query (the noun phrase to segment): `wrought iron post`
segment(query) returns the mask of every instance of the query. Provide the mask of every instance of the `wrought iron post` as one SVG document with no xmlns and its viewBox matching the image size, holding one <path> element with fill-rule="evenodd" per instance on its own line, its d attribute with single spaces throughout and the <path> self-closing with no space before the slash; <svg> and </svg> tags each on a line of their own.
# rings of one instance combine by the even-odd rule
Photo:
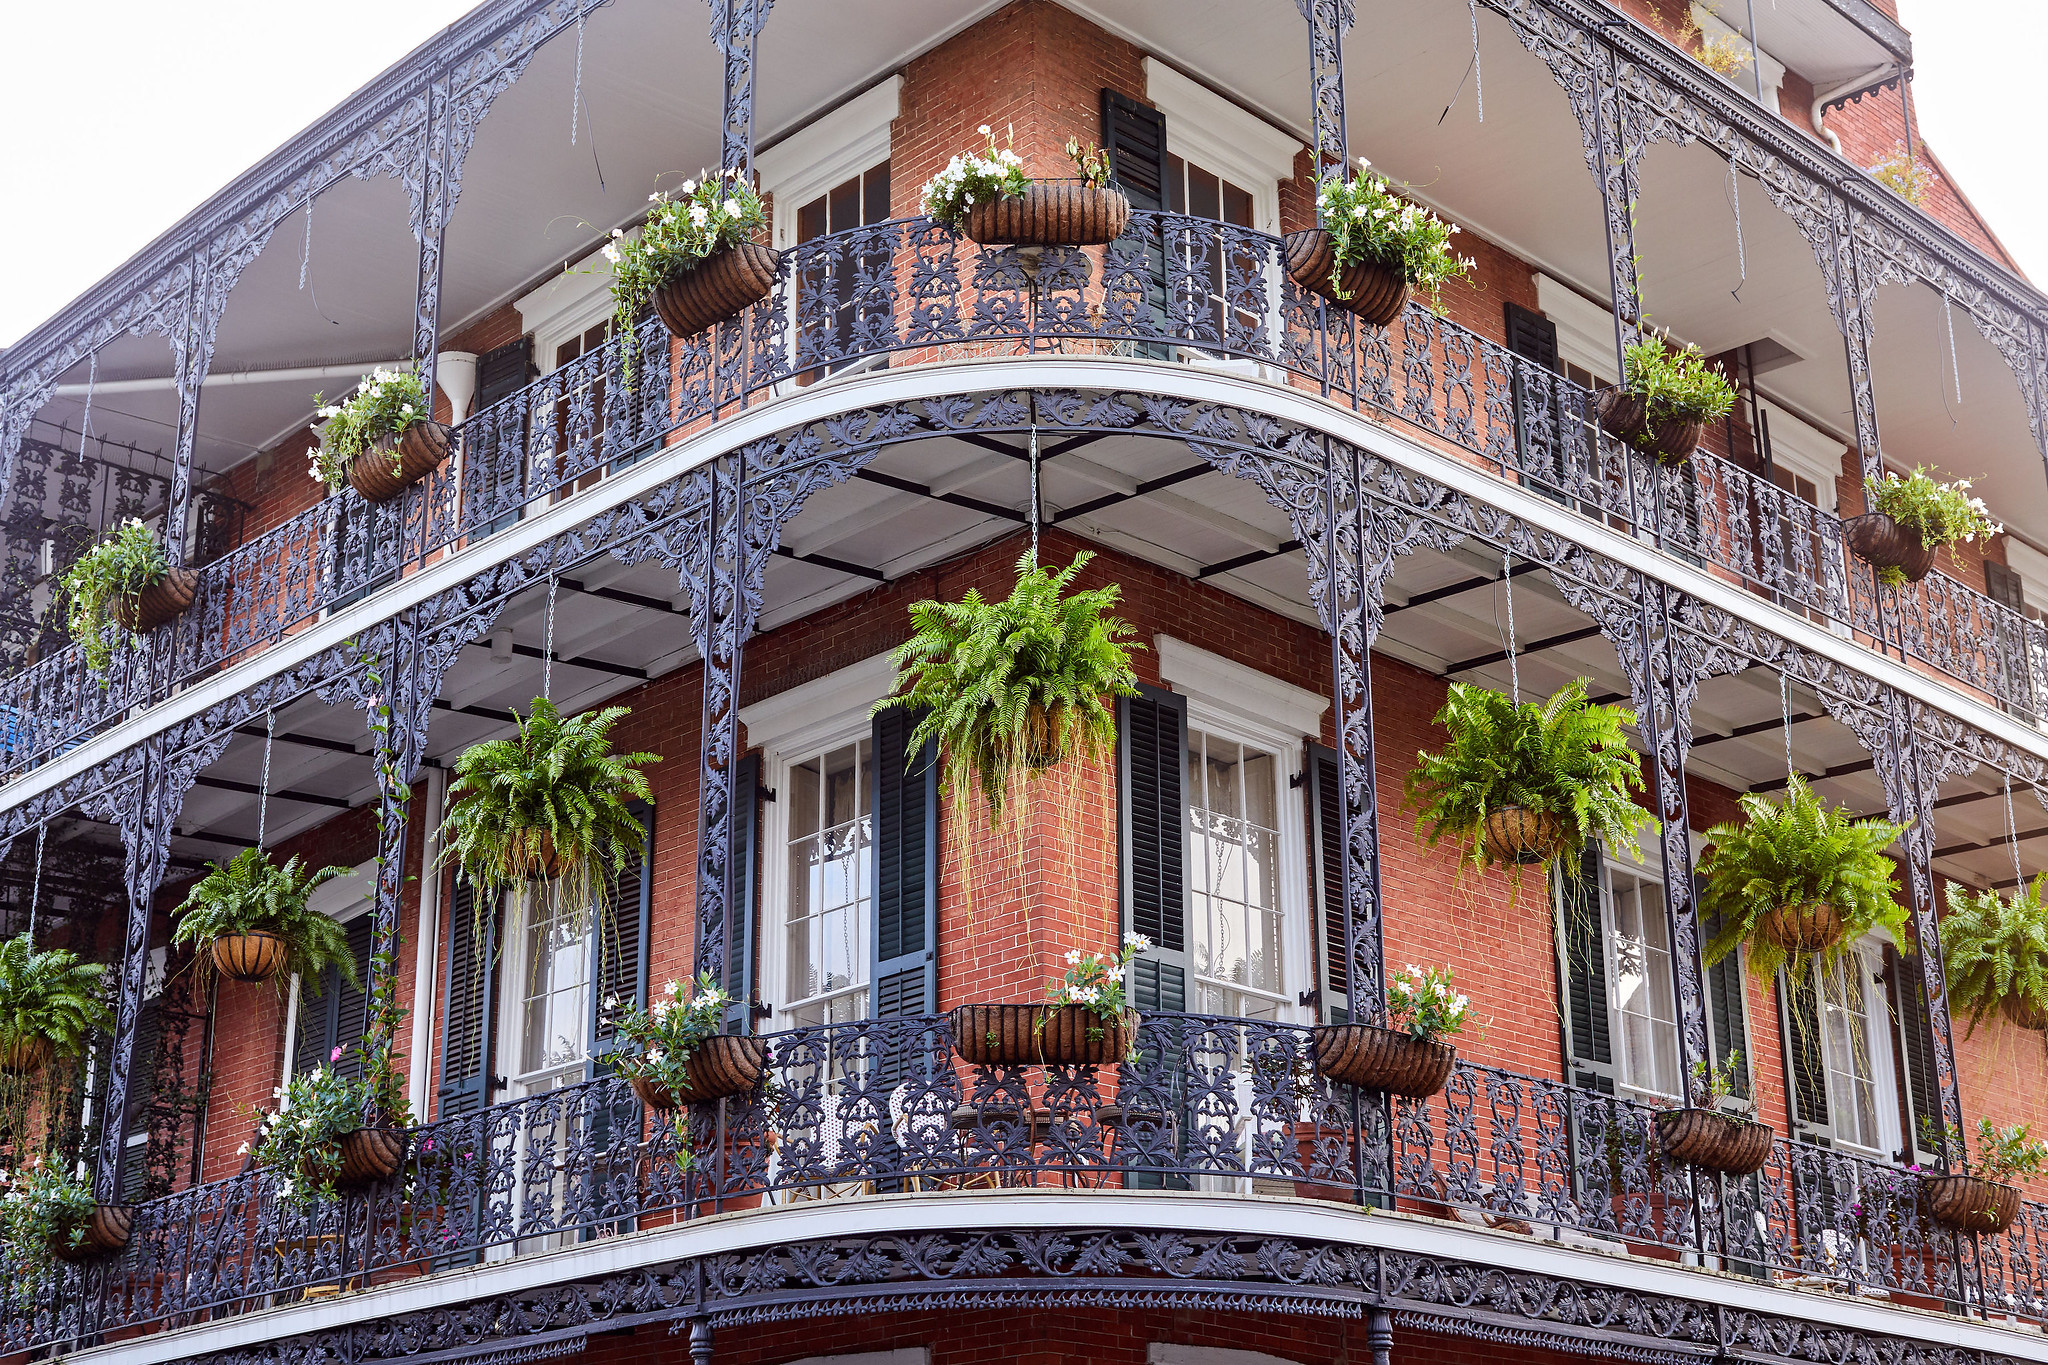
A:
<svg viewBox="0 0 2048 1365">
<path fill-rule="evenodd" d="M 178 410 L 176 441 L 164 532 L 165 552 L 171 567 L 182 567 L 186 561 L 187 522 L 189 514 L 200 393 L 211 353 L 212 328 L 203 315 L 210 252 L 202 245 L 192 259 L 186 311 L 174 341 Z"/>
<path fill-rule="evenodd" d="M 1364 494 L 1357 449 L 1323 437 L 1331 545 L 1324 559 L 1329 581 L 1319 586 L 1332 621 L 1333 721 L 1337 749 L 1343 838 L 1342 904 L 1348 1016 L 1358 1022 L 1377 1022 L 1384 1013 L 1383 925 L 1378 844 L 1370 653 L 1380 618 L 1378 601 L 1387 571 L 1377 550 L 1381 537 L 1378 513 Z"/>
<path fill-rule="evenodd" d="M 423 128 L 420 173 L 422 180 L 415 232 L 419 247 L 413 345 L 413 355 L 422 375 L 430 407 L 433 399 L 439 344 L 439 312 L 449 188 L 448 152 L 450 112 L 449 75 L 443 66 L 427 89 L 428 116 Z"/>
<path fill-rule="evenodd" d="M 1835 216 L 1836 266 L 1834 273 L 1836 319 L 1844 338 L 1858 450 L 1866 496 L 1875 487 L 1884 472 L 1871 369 L 1872 328 L 1869 310 L 1873 288 L 1866 284 L 1866 271 L 1854 226 L 1854 212 L 1844 199 L 1833 195 L 1830 203 Z"/>
<path fill-rule="evenodd" d="M 709 0 L 713 7 L 713 42 L 723 56 L 724 94 L 720 169 L 737 169 L 750 178 L 754 146 L 753 111 L 757 40 L 774 0 Z"/>
<path fill-rule="evenodd" d="M 153 736 L 135 752 L 135 776 L 85 804 L 87 815 L 116 825 L 124 846 L 124 886 L 127 897 L 115 1027 L 107 1057 L 107 1078 L 94 1171 L 94 1197 L 103 1203 L 117 1200 L 126 1145 L 124 1130 L 137 1033 L 143 1002 L 155 892 L 167 862 L 168 821 L 163 814 L 161 796 L 162 738 Z"/>
<path fill-rule="evenodd" d="M 708 471 L 712 483 L 710 508 L 697 564 L 684 566 L 693 593 L 691 625 L 703 662 L 695 970 L 722 981 L 728 979 L 728 955 L 745 937 L 733 931 L 742 908 L 735 905 L 734 845 L 739 751 L 738 700 L 743 643 L 753 616 L 742 583 L 745 548 L 745 455 L 743 450 L 717 460 Z"/>
<path fill-rule="evenodd" d="M 1615 50 L 1602 33 L 1595 43 L 1591 110 L 1594 167 L 1602 195 L 1604 230 L 1608 253 L 1617 350 L 1618 376 L 1626 376 L 1626 347 L 1640 339 L 1641 292 L 1633 234 L 1633 220 L 1636 197 L 1636 159 L 1642 148 L 1631 139 Z"/>
<path fill-rule="evenodd" d="M 1352 0 L 1297 0 L 1298 8 L 1309 25 L 1313 127 L 1315 142 L 1315 178 L 1319 183 L 1327 174 L 1343 174 L 1349 162 L 1345 114 L 1342 48 L 1343 32 L 1354 20 Z"/>
</svg>

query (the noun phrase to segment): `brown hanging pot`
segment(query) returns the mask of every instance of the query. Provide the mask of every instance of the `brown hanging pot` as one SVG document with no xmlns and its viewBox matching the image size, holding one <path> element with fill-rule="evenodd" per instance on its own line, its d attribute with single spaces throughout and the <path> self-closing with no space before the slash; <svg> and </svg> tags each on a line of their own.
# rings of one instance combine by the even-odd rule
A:
<svg viewBox="0 0 2048 1365">
<path fill-rule="evenodd" d="M 1758 933 L 1765 939 L 1788 954 L 1809 954 L 1827 949 L 1841 938 L 1843 931 L 1840 910 L 1830 902 L 1818 900 L 1781 906 L 1765 913 L 1758 921 Z"/>
<path fill-rule="evenodd" d="M 1386 328 L 1403 313 L 1411 291 L 1409 282 L 1399 270 L 1375 261 L 1349 263 L 1336 271 L 1336 284 L 1331 283 L 1337 256 L 1334 236 L 1320 227 L 1291 232 L 1284 241 L 1285 270 L 1294 283 L 1373 325 Z"/>
<path fill-rule="evenodd" d="M 1922 1198 L 1927 1214 L 1942 1226 L 1959 1232 L 1998 1233 L 2006 1231 L 2017 1219 L 2020 1209 L 2020 1192 L 2016 1187 L 1965 1174 L 1922 1176 Z"/>
<path fill-rule="evenodd" d="M 120 626 L 134 634 L 145 634 L 170 621 L 190 608 L 195 598 L 199 580 L 197 572 L 176 567 L 168 569 L 163 578 L 134 595 L 118 594 L 108 602 L 108 612 Z"/>
<path fill-rule="evenodd" d="M 722 246 L 697 263 L 678 272 L 653 292 L 653 308 L 674 337 L 688 338 L 734 316 L 770 295 L 779 269 L 779 258 L 773 250 L 750 241 Z"/>
<path fill-rule="evenodd" d="M 78 1264 L 120 1255 L 127 1248 L 132 1232 L 134 1209 L 127 1205 L 97 1204 L 83 1224 L 82 1237 L 74 1243 L 67 1231 L 53 1231 L 46 1242 L 50 1253 L 62 1261 Z"/>
<path fill-rule="evenodd" d="M 2048 1031 L 2048 1011 L 2044 1011 L 2023 997 L 2016 995 L 2008 995 L 2001 998 L 1999 1005 L 2000 1010 L 2007 1020 L 2020 1028 L 2032 1031 Z"/>
<path fill-rule="evenodd" d="M 1595 399 L 1595 411 L 1601 427 L 1618 440 L 1666 464 L 1677 465 L 1689 460 L 1697 450 L 1705 429 L 1705 422 L 1650 417 L 1646 399 L 1619 388 L 1608 388 L 1598 392 Z"/>
<path fill-rule="evenodd" d="M 1312 1046 L 1316 1067 L 1325 1078 L 1365 1089 L 1414 1098 L 1426 1098 L 1443 1090 L 1455 1062 L 1455 1047 L 1442 1042 L 1417 1039 L 1410 1034 L 1373 1025 L 1348 1023 L 1323 1025 L 1315 1029 Z"/>
<path fill-rule="evenodd" d="M 1138 1026 L 1138 1014 L 1130 1009 L 1111 1019 L 1084 1005 L 985 1004 L 957 1006 L 951 1015 L 954 1049 L 963 1060 L 976 1065 L 1020 1065 L 1038 1062 L 1056 1065 L 1114 1065 L 1129 1055 L 1132 1036 Z"/>
<path fill-rule="evenodd" d="M 1733 1176 L 1747 1176 L 1761 1169 L 1770 1158 L 1776 1131 L 1768 1124 L 1707 1108 L 1684 1108 L 1659 1112 L 1655 1117 L 1659 1146 L 1665 1156 L 1677 1162 L 1709 1169 Z"/>
<path fill-rule="evenodd" d="M 453 427 L 429 420 L 411 423 L 400 435 L 386 434 L 365 448 L 353 459 L 348 472 L 349 483 L 366 500 L 377 505 L 396 499 L 407 488 L 424 479 L 447 460 L 454 447 Z"/>
<path fill-rule="evenodd" d="M 216 969 L 233 980 L 248 983 L 262 982 L 276 978 L 286 969 L 289 957 L 288 946 L 283 938 L 269 931 L 253 930 L 242 934 L 221 936 L 210 945 L 210 957 Z"/>
<path fill-rule="evenodd" d="M 404 1129 L 380 1126 L 367 1126 L 341 1136 L 338 1141 L 339 1161 L 334 1183 L 343 1186 L 363 1186 L 390 1179 L 397 1174 L 403 1162 L 407 1145 L 407 1135 Z"/>
<path fill-rule="evenodd" d="M 1563 829 L 1561 821 L 1553 813 L 1512 806 L 1490 812 L 1485 819 L 1481 833 L 1482 846 L 1489 857 L 1498 862 L 1523 865 L 1537 864 L 1556 857 L 1561 851 Z"/>
<path fill-rule="evenodd" d="M 692 1050 L 686 1062 L 687 1081 L 680 1093 L 636 1074 L 627 1076 L 630 1087 L 648 1109 L 664 1113 L 689 1103 L 707 1103 L 750 1092 L 759 1082 L 766 1067 L 766 1046 L 758 1038 L 720 1033 L 699 1042 Z"/>
<path fill-rule="evenodd" d="M 28 1075 L 40 1070 L 47 1062 L 53 1051 L 50 1039 L 37 1035 L 19 1037 L 0 1045 L 0 1072 L 15 1075 Z"/>
<path fill-rule="evenodd" d="M 1904 527 L 1885 512 L 1873 512 L 1841 520 L 1843 539 L 1857 558 L 1879 570 L 1895 569 L 1909 582 L 1919 582 L 1933 569 L 1937 548 L 1924 545 L 1917 531 Z"/>
<path fill-rule="evenodd" d="M 1120 191 L 1069 180 L 1033 182 L 1021 196 L 1001 196 L 969 206 L 961 222 L 961 233 L 981 245 L 1052 246 L 1103 245 L 1120 237 L 1129 221 L 1132 206 Z"/>
</svg>

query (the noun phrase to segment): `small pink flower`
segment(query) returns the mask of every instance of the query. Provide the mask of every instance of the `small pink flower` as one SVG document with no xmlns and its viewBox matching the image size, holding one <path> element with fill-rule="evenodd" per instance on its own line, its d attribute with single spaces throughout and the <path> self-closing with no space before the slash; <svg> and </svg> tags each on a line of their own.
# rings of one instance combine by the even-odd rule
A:
<svg viewBox="0 0 2048 1365">
<path fill-rule="evenodd" d="M 333 1049 L 330 1059 L 331 1062 L 338 1062 L 342 1058 L 344 1051 L 344 1047 L 338 1046 Z"/>
</svg>

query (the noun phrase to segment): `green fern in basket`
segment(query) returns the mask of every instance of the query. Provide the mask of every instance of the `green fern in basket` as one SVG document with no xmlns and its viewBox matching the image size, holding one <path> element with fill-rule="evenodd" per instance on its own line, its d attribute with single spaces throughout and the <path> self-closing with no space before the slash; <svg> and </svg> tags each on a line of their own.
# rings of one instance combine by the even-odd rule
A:
<svg viewBox="0 0 2048 1365">
<path fill-rule="evenodd" d="M 1972 1029 L 2007 999 L 2038 1014 L 2048 1015 L 2048 908 L 2043 905 L 2043 890 L 2048 887 L 2048 872 L 2006 897 L 1993 890 L 1975 892 L 1951 882 L 1947 889 L 1948 913 L 1942 918 L 1939 930 L 1952 1005 L 1967 1014 Z"/>
</svg>

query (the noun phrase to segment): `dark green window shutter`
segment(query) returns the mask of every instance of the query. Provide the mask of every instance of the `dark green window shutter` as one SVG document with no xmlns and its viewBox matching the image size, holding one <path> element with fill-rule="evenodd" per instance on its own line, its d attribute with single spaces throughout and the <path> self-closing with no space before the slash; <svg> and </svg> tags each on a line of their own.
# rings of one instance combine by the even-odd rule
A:
<svg viewBox="0 0 2048 1365">
<path fill-rule="evenodd" d="M 532 337 L 525 336 L 483 354 L 477 360 L 477 386 L 472 411 L 481 412 L 521 389 L 534 378 L 532 359 Z"/>
<path fill-rule="evenodd" d="M 1508 301 L 1504 304 L 1507 346 L 1509 351 L 1554 372 L 1563 372 L 1559 357 L 1557 325 L 1542 314 Z"/>
<path fill-rule="evenodd" d="M 1922 978 L 1917 966 L 1904 960 L 1891 945 L 1885 945 L 1885 967 L 1898 1026 L 1896 1034 L 1905 1065 L 1907 1083 L 1904 1148 L 1908 1154 L 1918 1151 L 1923 1162 L 1939 1162 L 1939 1155 L 1920 1132 L 1923 1119 L 1931 1125 L 1939 1126 L 1941 1110 L 1932 1031 Z"/>
<path fill-rule="evenodd" d="M 592 974 L 590 1075 L 601 1074 L 596 1059 L 613 1049 L 614 1031 L 604 1021 L 604 1002 L 611 997 L 641 1005 L 647 1001 L 647 972 L 646 949 L 650 933 L 651 879 L 647 874 L 647 861 L 653 838 L 653 809 L 644 802 L 633 802 L 628 809 L 647 833 L 641 849 L 610 881 L 610 914 L 592 919 L 594 970 Z"/>
<path fill-rule="evenodd" d="M 474 1112 L 488 1106 L 494 1097 L 493 1071 L 494 1001 L 500 907 L 493 903 L 478 913 L 476 895 L 468 882 L 457 875 L 448 901 L 449 951 L 444 984 L 441 1071 L 438 1116 L 445 1119 Z"/>
<path fill-rule="evenodd" d="M 1346 929 L 1343 894 L 1345 867 L 1343 834 L 1344 815 L 1339 754 L 1323 745 L 1311 743 L 1307 748 L 1309 821 L 1311 844 L 1311 886 L 1324 963 L 1322 1013 L 1329 1022 L 1343 1022 L 1349 1018 L 1349 963 L 1346 951 Z"/>
<path fill-rule="evenodd" d="M 726 1032 L 751 1032 L 752 1005 L 758 998 L 756 975 L 758 944 L 760 841 L 760 805 L 764 795 L 760 781 L 760 755 L 748 754 L 741 761 L 736 772 L 733 810 L 736 912 L 729 923 L 732 942 L 728 943 L 724 987 L 735 1002 L 727 1014 Z"/>
<path fill-rule="evenodd" d="M 150 997 L 143 1002 L 137 1020 L 128 1103 L 123 1129 L 126 1140 L 120 1182 L 123 1201 L 134 1203 L 149 1197 L 148 1141 L 162 1058 L 162 997 Z"/>
<path fill-rule="evenodd" d="M 302 981 L 293 1062 L 293 1075 L 306 1073 L 329 1061 L 335 1048 L 349 1049 L 335 1066 L 336 1072 L 352 1078 L 360 1075 L 362 1059 L 357 1045 L 367 1028 L 367 987 L 375 914 L 374 907 L 356 916 L 344 926 L 348 949 L 356 968 L 356 984 L 350 985 L 336 968 L 325 969 L 316 984 Z"/>
<path fill-rule="evenodd" d="M 878 1019 L 929 1014 L 937 1011 L 936 944 L 938 817 L 937 765 L 929 749 L 913 755 L 907 745 L 919 718 L 899 706 L 878 713 L 871 722 L 875 791 L 872 873 L 873 930 L 870 969 L 870 1015 Z"/>
<path fill-rule="evenodd" d="M 1616 1075 L 1609 1026 L 1609 1006 L 1605 959 L 1606 933 L 1602 903 L 1604 872 L 1599 845 L 1588 843 L 1575 867 L 1559 863 L 1558 892 L 1561 938 L 1564 946 L 1566 1019 L 1573 1085 L 1614 1094 Z"/>
<path fill-rule="evenodd" d="M 1151 686 L 1141 686 L 1140 696 L 1121 698 L 1118 705 L 1119 815 L 1122 920 L 1127 930 L 1149 937 L 1153 947 L 1131 966 L 1129 996 L 1138 1009 L 1177 1011 L 1187 1008 L 1184 769 L 1187 744 L 1185 699 Z"/>
<path fill-rule="evenodd" d="M 1103 146 L 1110 152 L 1113 176 L 1135 209 L 1159 211 L 1166 207 L 1167 147 L 1163 113 L 1106 87 L 1101 92 Z"/>
<path fill-rule="evenodd" d="M 1752 1093 L 1753 1058 L 1748 1040 L 1741 953 L 1739 949 L 1705 971 L 1714 1065 L 1719 1066 L 1732 1054 L 1741 1054 L 1734 1080 L 1734 1094 L 1747 1099 Z M 1719 921 L 1705 923 L 1701 937 L 1702 947 L 1719 932 Z M 1699 905 L 1700 880 L 1694 876 L 1694 904 Z"/>
<path fill-rule="evenodd" d="M 1803 981 L 1795 982 L 1781 969 L 1778 984 L 1792 1086 L 1795 1135 L 1825 1143 L 1832 1139 L 1818 1001 L 1819 969 L 1811 968 Z"/>
</svg>

